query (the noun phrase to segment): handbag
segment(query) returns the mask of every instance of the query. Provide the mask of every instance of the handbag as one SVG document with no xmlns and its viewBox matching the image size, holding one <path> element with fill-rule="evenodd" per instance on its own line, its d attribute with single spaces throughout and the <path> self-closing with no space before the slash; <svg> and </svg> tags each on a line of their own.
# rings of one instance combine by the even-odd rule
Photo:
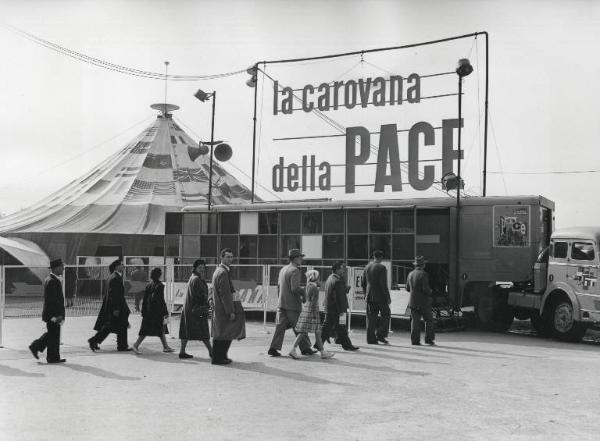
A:
<svg viewBox="0 0 600 441">
<path fill-rule="evenodd" d="M 208 317 L 209 313 L 209 306 L 207 305 L 197 305 L 193 307 L 191 311 L 192 315 L 203 318 Z"/>
</svg>

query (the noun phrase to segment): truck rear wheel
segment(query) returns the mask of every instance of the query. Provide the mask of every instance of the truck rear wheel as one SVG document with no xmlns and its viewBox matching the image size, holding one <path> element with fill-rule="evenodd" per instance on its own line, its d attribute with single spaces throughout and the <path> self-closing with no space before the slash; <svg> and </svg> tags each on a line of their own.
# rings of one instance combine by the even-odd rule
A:
<svg viewBox="0 0 600 441">
<path fill-rule="evenodd" d="M 499 332 L 506 332 L 512 324 L 514 319 L 514 311 L 512 307 L 508 305 L 507 298 L 507 292 L 503 292 L 502 288 L 496 287 L 492 287 L 478 292 L 474 302 L 476 318 L 480 329 L 488 331 Z"/>
<path fill-rule="evenodd" d="M 576 342 L 581 340 L 587 330 L 587 326 L 585 324 L 575 321 L 575 316 L 572 304 L 569 299 L 560 298 L 553 302 L 549 310 L 550 315 L 549 318 L 553 336 L 559 340 L 564 341 Z"/>
</svg>

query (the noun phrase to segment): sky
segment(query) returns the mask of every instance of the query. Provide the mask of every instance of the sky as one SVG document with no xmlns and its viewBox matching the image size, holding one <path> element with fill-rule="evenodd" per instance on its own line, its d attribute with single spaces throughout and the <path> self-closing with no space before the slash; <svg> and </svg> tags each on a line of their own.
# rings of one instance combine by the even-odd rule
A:
<svg viewBox="0 0 600 441">
<path fill-rule="evenodd" d="M 1 24 L 15 27 L 75 51 L 130 68 L 164 74 L 164 61 L 169 61 L 169 75 L 205 75 L 243 70 L 257 61 L 307 57 L 407 44 L 483 31 L 490 33 L 489 79 L 488 195 L 542 195 L 556 202 L 556 226 L 599 225 L 600 207 L 595 196 L 600 186 L 600 155 L 595 152 L 600 129 L 596 107 L 600 97 L 600 2 L 592 1 L 310 1 L 165 1 L 161 0 L 55 1 L 0 1 Z M 0 165 L 0 212 L 5 215 L 29 206 L 82 175 L 127 143 L 153 121 L 157 113 L 148 106 L 164 100 L 164 82 L 121 74 L 77 61 L 31 42 L 4 26 L 0 26 L 0 43 L 3 59 L 0 65 L 0 148 L 4 155 Z M 254 90 L 245 85 L 246 73 L 222 79 L 168 83 L 168 101 L 182 107 L 173 116 L 194 139 L 210 137 L 211 104 L 198 102 L 192 95 L 198 88 L 217 91 L 215 137 L 230 142 L 235 154 L 226 168 L 248 186 L 252 145 L 252 119 Z M 473 177 L 467 185 L 476 195 L 482 187 Z M 295 86 L 311 82 L 297 76 Z M 266 176 L 261 185 L 268 188 L 271 179 Z M 325 68 L 325 81 L 335 80 Z M 453 59 L 463 55 L 460 50 L 449 55 Z M 481 111 L 481 95 L 476 108 Z M 473 148 L 482 149 L 480 141 Z"/>
</svg>

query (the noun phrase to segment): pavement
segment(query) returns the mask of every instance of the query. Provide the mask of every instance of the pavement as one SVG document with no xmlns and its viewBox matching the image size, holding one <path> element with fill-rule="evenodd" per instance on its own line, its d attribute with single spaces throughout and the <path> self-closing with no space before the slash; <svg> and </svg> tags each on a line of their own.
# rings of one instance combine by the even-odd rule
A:
<svg viewBox="0 0 600 441">
<path fill-rule="evenodd" d="M 366 345 L 364 330 L 354 330 L 351 337 L 361 350 L 347 353 L 335 344 L 329 347 L 336 355 L 329 361 L 313 356 L 296 361 L 287 356 L 275 358 L 266 355 L 273 329 L 255 321 L 247 323 L 247 339 L 231 344 L 230 357 L 235 361 L 229 366 L 212 366 L 201 342 L 191 342 L 188 351 L 194 355 L 193 360 L 180 361 L 176 354 L 163 354 L 158 338 L 149 337 L 141 344 L 142 355 L 116 352 L 116 342 L 113 334 L 103 343 L 101 352 L 93 353 L 86 346 L 95 317 L 77 317 L 68 319 L 63 329 L 61 355 L 67 358 L 66 364 L 52 365 L 33 359 L 26 346 L 44 330 L 39 318 L 6 319 L 4 325 L 4 348 L 0 350 L 0 439 L 9 441 L 68 440 L 313 440 L 600 440 L 598 378 L 600 371 L 600 344 L 592 339 L 578 344 L 563 343 L 537 337 L 520 329 L 513 333 L 495 334 L 471 331 L 438 334 L 436 347 L 410 345 L 408 331 L 398 329 L 389 337 L 390 345 Z M 129 339 L 132 344 L 139 328 L 139 316 L 133 316 Z M 294 337 L 289 331 L 282 353 L 287 354 Z M 167 337 L 170 345 L 177 350 L 180 341 Z M 176 336 L 179 323 L 175 319 L 170 327 Z"/>
</svg>

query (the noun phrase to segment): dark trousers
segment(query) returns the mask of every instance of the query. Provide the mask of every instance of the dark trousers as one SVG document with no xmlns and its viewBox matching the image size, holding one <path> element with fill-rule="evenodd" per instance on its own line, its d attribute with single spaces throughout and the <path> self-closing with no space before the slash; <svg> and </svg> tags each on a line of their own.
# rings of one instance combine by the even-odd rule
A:
<svg viewBox="0 0 600 441">
<path fill-rule="evenodd" d="M 217 340 L 213 339 L 213 361 L 225 361 L 228 357 L 228 351 L 230 347 L 232 340 Z"/>
<path fill-rule="evenodd" d="M 39 352 L 43 352 L 47 348 L 46 360 L 49 362 L 59 361 L 60 357 L 59 349 L 60 343 L 60 325 L 49 320 L 46 324 L 47 328 L 47 332 L 45 333 L 38 339 L 33 341 L 31 345 L 33 349 Z"/>
<path fill-rule="evenodd" d="M 340 314 L 336 313 L 326 313 L 324 321 L 321 327 L 321 338 L 324 343 L 329 337 L 335 337 L 335 342 L 342 345 L 344 347 L 352 346 L 352 343 L 349 338 L 347 329 L 345 325 L 339 323 Z"/>
<path fill-rule="evenodd" d="M 367 323 L 367 342 L 376 342 L 378 337 L 385 338 L 388 336 L 389 331 L 391 311 L 389 306 L 387 303 L 367 302 L 367 313 L 366 317 Z M 381 319 L 379 319 L 379 314 L 381 314 Z"/>
<path fill-rule="evenodd" d="M 121 350 L 128 348 L 127 328 L 126 327 L 115 330 L 108 325 L 104 325 L 93 337 L 89 339 L 89 342 L 93 344 L 101 344 L 111 332 L 115 332 L 117 335 L 117 349 Z"/>
<path fill-rule="evenodd" d="M 277 314 L 278 319 L 270 347 L 271 349 L 280 350 L 282 349 L 285 333 L 287 329 L 295 327 L 301 311 L 299 311 L 280 309 Z M 302 339 L 299 345 L 301 351 L 304 352 L 310 349 L 310 340 L 306 333 L 304 338 Z M 294 330 L 295 335 L 299 334 Z"/>
<path fill-rule="evenodd" d="M 425 323 L 425 343 L 433 342 L 435 338 L 434 322 L 431 307 L 419 307 L 415 308 L 411 308 L 411 343 L 420 343 L 421 323 L 421 316 Z"/>
</svg>

